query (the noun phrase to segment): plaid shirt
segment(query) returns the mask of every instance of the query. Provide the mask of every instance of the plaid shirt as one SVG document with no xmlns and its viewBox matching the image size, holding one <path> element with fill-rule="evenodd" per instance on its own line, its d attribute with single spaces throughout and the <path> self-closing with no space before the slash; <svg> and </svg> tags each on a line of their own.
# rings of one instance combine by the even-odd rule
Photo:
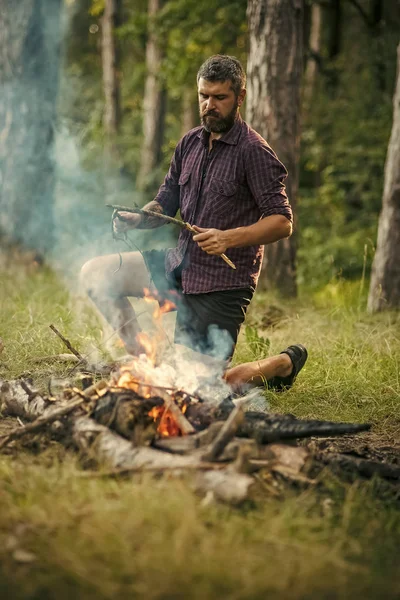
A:
<svg viewBox="0 0 400 600">
<path fill-rule="evenodd" d="M 214 140 L 212 151 L 208 152 L 209 134 L 200 126 L 188 132 L 177 145 L 167 174 L 155 199 L 162 207 L 163 213 L 173 217 L 179 209 L 183 220 L 204 228 L 231 229 L 256 223 L 261 218 L 280 213 L 292 221 L 292 214 L 283 183 L 287 175 L 287 171 L 265 140 L 239 117 L 232 128 L 218 140 Z M 229 267 L 219 256 L 206 254 L 192 239 L 193 234 L 187 230 L 181 230 L 176 248 L 168 250 L 166 257 L 166 273 L 171 272 L 183 263 L 182 288 L 185 294 L 194 294 L 250 287 L 255 289 L 262 264 L 264 246 L 253 246 L 227 249 L 226 253 L 236 266 L 236 271 Z"/>
</svg>

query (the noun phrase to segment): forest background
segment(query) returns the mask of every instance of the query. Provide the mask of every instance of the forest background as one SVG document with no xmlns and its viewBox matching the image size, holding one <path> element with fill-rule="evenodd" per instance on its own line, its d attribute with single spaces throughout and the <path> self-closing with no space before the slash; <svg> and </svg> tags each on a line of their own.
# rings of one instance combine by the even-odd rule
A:
<svg viewBox="0 0 400 600">
<path fill-rule="evenodd" d="M 304 23 L 303 66 L 304 70 L 301 115 L 301 140 L 297 210 L 297 279 L 300 289 L 315 290 L 339 278 L 354 280 L 369 275 L 375 248 L 378 217 L 382 204 L 384 166 L 392 122 L 392 102 L 396 76 L 396 47 L 399 37 L 400 19 L 398 2 L 333 2 L 305 3 Z M 143 202 L 151 200 L 167 169 L 175 145 L 185 131 L 199 123 L 196 101 L 196 73 L 200 64 L 212 53 L 235 54 L 246 66 L 248 42 L 246 3 L 241 1 L 202 3 L 186 0 L 171 0 L 162 4 L 142 2 L 122 3 L 116 35 L 119 52 L 117 71 L 121 97 L 116 139 L 119 172 L 118 185 L 124 190 L 141 188 Z M 101 25 L 104 3 L 100 0 L 93 2 L 71 2 L 71 24 L 66 44 L 67 56 L 60 97 L 60 114 L 79 143 L 77 148 L 82 166 L 87 171 L 98 172 L 107 133 L 104 127 L 104 102 L 101 55 Z M 144 151 L 143 108 L 146 101 L 146 76 L 156 67 L 159 92 L 152 104 L 153 113 L 150 118 L 159 119 L 157 138 L 153 143 L 153 157 Z M 149 29 L 157 39 L 159 50 L 155 65 L 146 64 L 146 47 Z M 90 202 L 86 194 L 84 203 Z"/>
</svg>

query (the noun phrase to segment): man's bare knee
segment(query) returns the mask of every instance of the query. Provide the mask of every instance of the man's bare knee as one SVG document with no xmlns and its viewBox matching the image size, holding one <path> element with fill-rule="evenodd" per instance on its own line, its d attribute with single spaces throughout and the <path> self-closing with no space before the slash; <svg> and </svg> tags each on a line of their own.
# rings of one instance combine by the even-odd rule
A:
<svg viewBox="0 0 400 600">
<path fill-rule="evenodd" d="M 102 292 L 105 293 L 107 289 L 105 278 L 102 267 L 101 257 L 88 260 L 82 267 L 79 275 L 80 287 L 83 290 L 91 297 L 95 296 Z"/>
<path fill-rule="evenodd" d="M 89 260 L 82 267 L 80 275 L 81 286 L 91 298 L 99 297 L 120 298 L 130 296 L 139 297 L 143 297 L 143 288 L 148 287 L 151 281 L 142 257 L 139 253 L 124 253 L 121 258 L 118 254 L 98 257 Z"/>
</svg>

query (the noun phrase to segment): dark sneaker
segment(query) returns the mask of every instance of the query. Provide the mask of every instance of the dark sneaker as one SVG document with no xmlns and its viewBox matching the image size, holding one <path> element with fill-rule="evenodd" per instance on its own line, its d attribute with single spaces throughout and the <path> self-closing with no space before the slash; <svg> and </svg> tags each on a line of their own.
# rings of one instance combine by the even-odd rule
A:
<svg viewBox="0 0 400 600">
<path fill-rule="evenodd" d="M 295 381 L 298 374 L 303 367 L 307 359 L 308 355 L 306 348 L 300 344 L 296 344 L 290 346 L 282 352 L 288 355 L 292 361 L 293 367 L 292 373 L 286 377 L 280 377 L 276 376 L 267 382 L 268 386 L 268 389 L 272 389 L 273 391 L 280 392 L 290 389 Z"/>
</svg>

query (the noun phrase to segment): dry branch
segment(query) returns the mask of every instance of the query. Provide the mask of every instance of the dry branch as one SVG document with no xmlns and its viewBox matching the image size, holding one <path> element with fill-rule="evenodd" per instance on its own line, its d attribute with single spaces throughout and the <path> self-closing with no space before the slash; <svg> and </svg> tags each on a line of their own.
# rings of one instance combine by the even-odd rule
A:
<svg viewBox="0 0 400 600">
<path fill-rule="evenodd" d="M 195 234 L 199 233 L 188 223 L 151 210 L 145 209 L 126 207 L 120 205 L 116 205 L 106 204 L 106 206 L 113 209 L 117 211 L 123 211 L 132 213 L 137 214 L 141 214 L 149 216 L 158 218 L 165 221 L 165 222 L 174 224 L 180 227 L 188 230 Z M 224 254 L 220 254 L 221 258 L 233 269 L 236 269 L 236 267 L 232 261 Z"/>
<path fill-rule="evenodd" d="M 66 346 L 80 361 L 85 362 L 86 362 L 84 358 L 82 356 L 71 344 L 68 339 L 65 338 L 52 323 L 49 326 L 52 331 L 61 339 Z"/>
<path fill-rule="evenodd" d="M 60 408 L 51 408 L 33 422 L 28 424 L 24 428 L 19 427 L 13 430 L 8 434 L 4 436 L 0 436 L 0 450 L 11 442 L 22 437 L 29 433 L 35 433 L 45 426 L 53 422 L 70 413 L 86 401 L 93 395 L 105 386 L 108 385 L 103 380 L 87 389 L 82 395 L 77 395 Z"/>
<path fill-rule="evenodd" d="M 232 411 L 215 439 L 212 443 L 209 451 L 204 455 L 204 460 L 215 461 L 221 454 L 228 443 L 235 435 L 239 426 L 244 421 L 244 413 L 242 407 L 239 405 Z"/>
</svg>

